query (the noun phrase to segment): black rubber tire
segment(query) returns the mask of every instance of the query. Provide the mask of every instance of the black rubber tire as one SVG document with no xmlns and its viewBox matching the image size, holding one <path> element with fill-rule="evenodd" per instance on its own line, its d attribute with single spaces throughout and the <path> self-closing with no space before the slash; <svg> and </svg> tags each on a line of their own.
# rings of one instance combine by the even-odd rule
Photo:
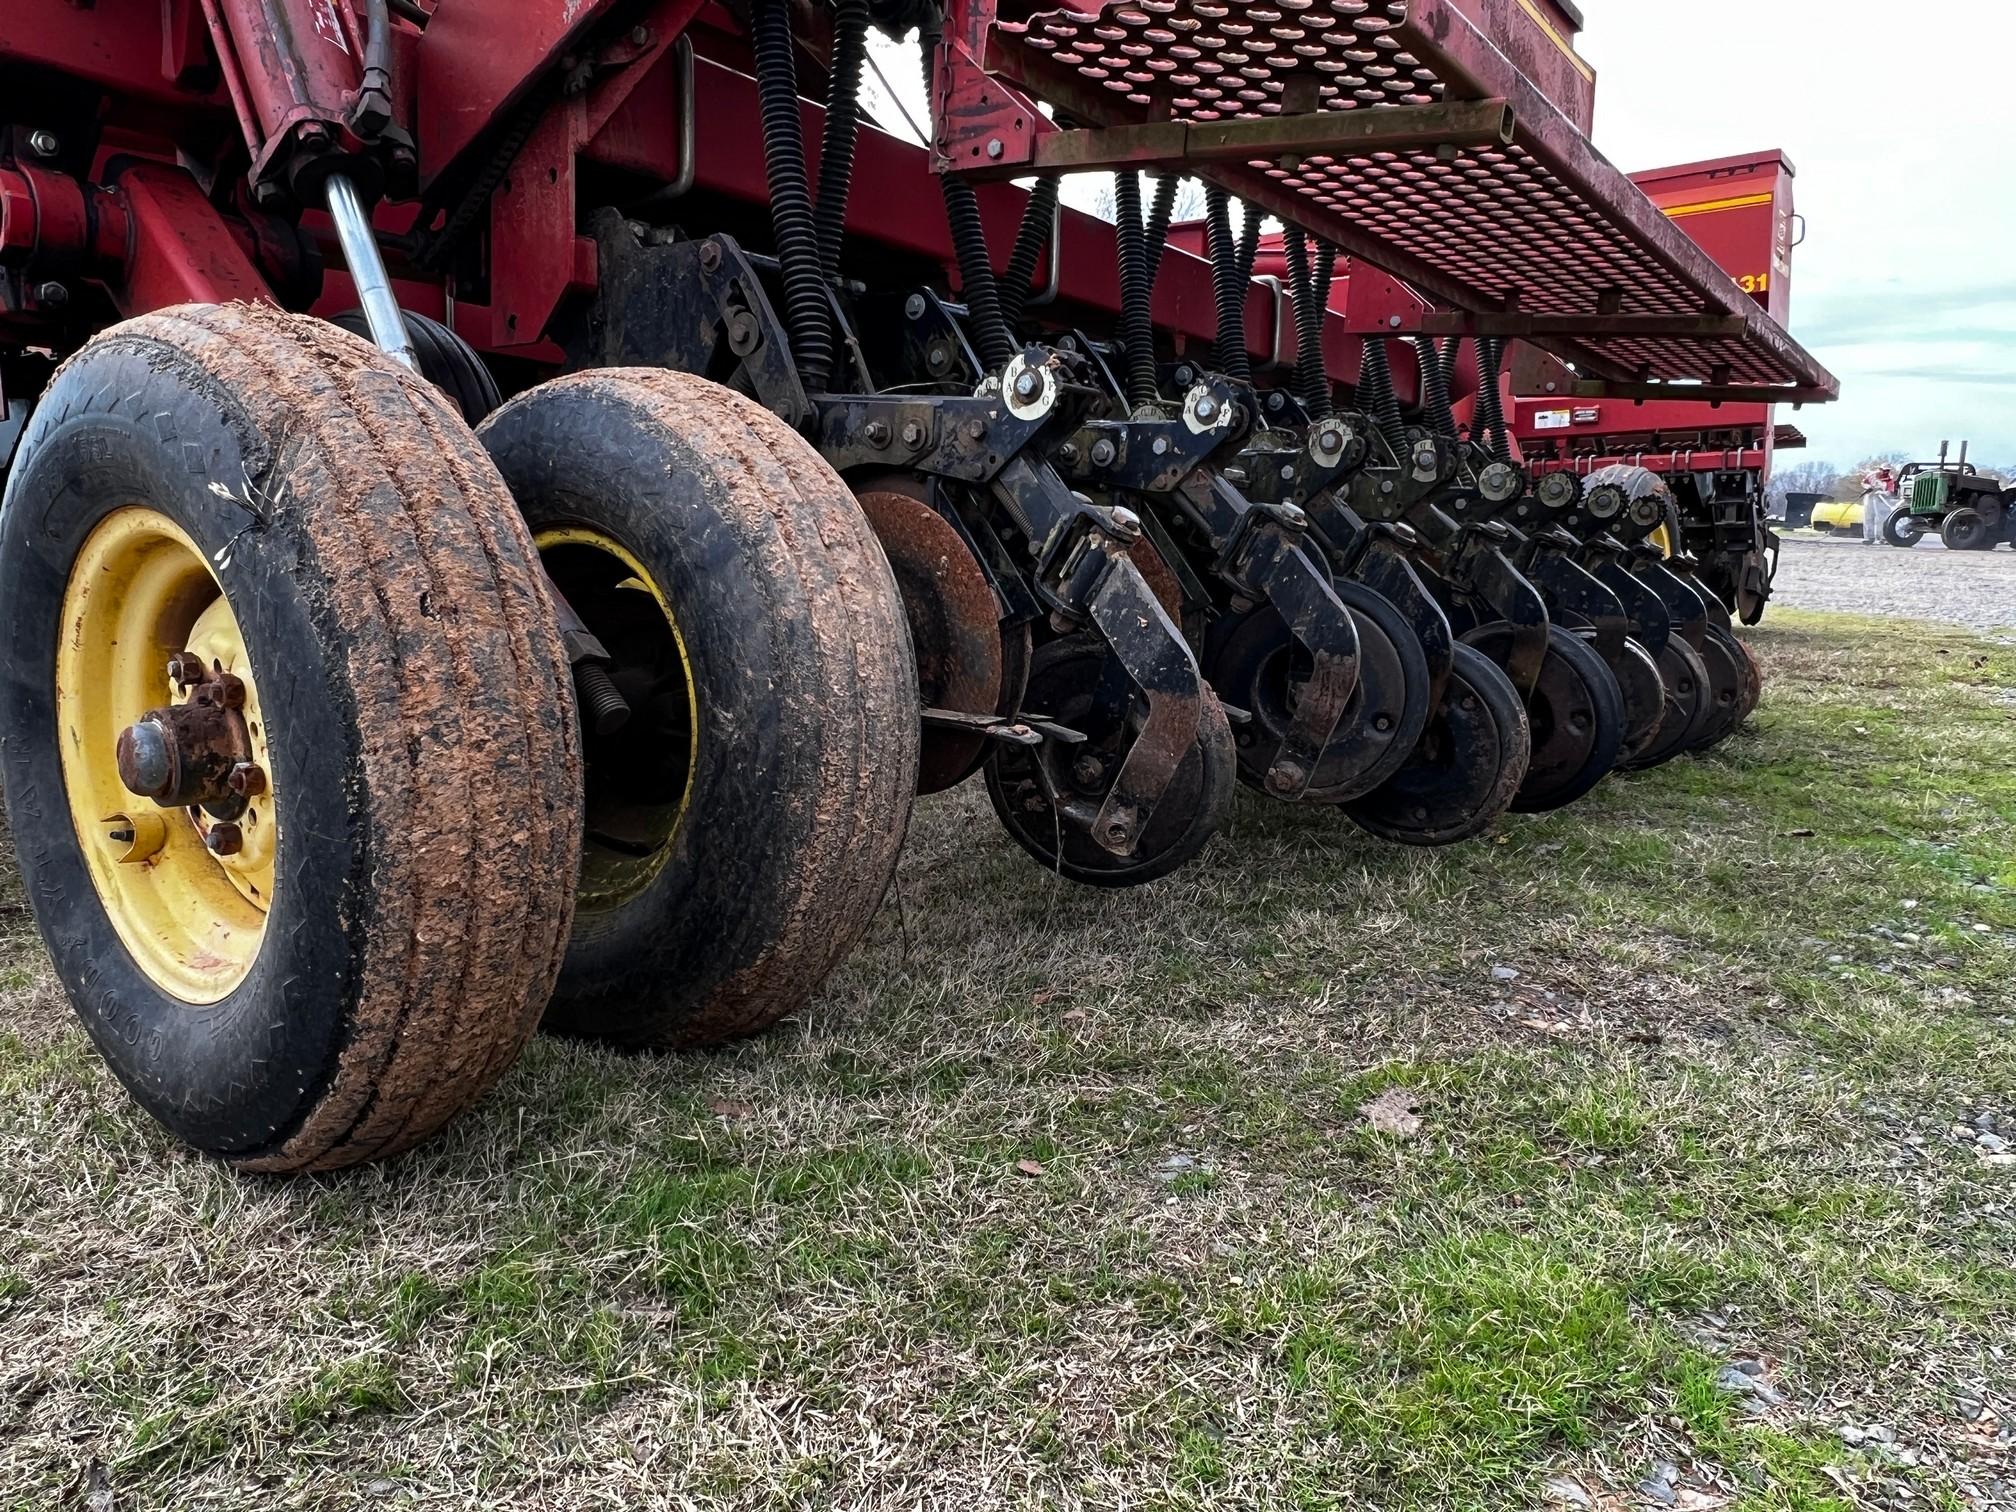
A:
<svg viewBox="0 0 2016 1512">
<path fill-rule="evenodd" d="M 1699 651 L 1708 675 L 1709 701 L 1702 723 L 1685 748 L 1694 753 L 1706 752 L 1728 738 L 1743 720 L 1752 676 L 1750 664 L 1737 637 L 1718 624 L 1711 622 Z"/>
<path fill-rule="evenodd" d="M 1527 775 L 1511 805 L 1514 811 L 1531 813 L 1555 810 L 1583 797 L 1615 767 L 1623 746 L 1624 720 L 1622 696 L 1616 678 L 1590 642 L 1562 625 L 1549 625 L 1547 650 L 1538 685 L 1527 702 L 1533 756 Z M 1509 651 L 1510 629 L 1502 623 L 1480 627 L 1464 638 L 1503 665 L 1495 646 Z"/>
<path fill-rule="evenodd" d="M 1227 716 L 1209 685 L 1203 685 L 1198 732 L 1167 793 L 1147 820 L 1132 856 L 1115 856 L 1097 845 L 1086 832 L 1056 825 L 1054 811 L 1035 819 L 1018 811 L 1013 797 L 1031 777 L 1034 761 L 1068 763 L 1083 746 L 1000 747 L 984 769 L 990 801 L 1009 836 L 1045 869 L 1084 885 L 1114 888 L 1138 886 L 1164 878 L 1197 857 L 1224 821 L 1235 787 L 1237 760 Z M 1103 645 L 1084 635 L 1049 642 L 1037 650 L 1031 664 L 1029 696 L 1032 709 L 1071 726 L 1102 674 L 1108 653 Z M 1068 790 L 1069 779 L 1054 771 L 1050 780 L 1059 793 Z"/>
<path fill-rule="evenodd" d="M 1686 750 L 1709 716 L 1712 702 L 1709 673 L 1700 656 L 1680 633 L 1672 633 L 1657 659 L 1664 691 L 1665 708 L 1660 727 L 1652 740 L 1642 751 L 1619 758 L 1618 770 L 1646 770 L 1665 763 Z"/>
<path fill-rule="evenodd" d="M 1947 549 L 1956 551 L 1992 550 L 1996 542 L 1986 518 L 1980 511 L 1970 507 L 1961 507 L 1947 514 L 1940 524 L 1940 536 Z"/>
<path fill-rule="evenodd" d="M 1881 532 L 1885 542 L 1894 547 L 1909 549 L 1916 546 L 1925 533 L 1923 527 L 1912 514 L 1908 505 L 1899 505 L 1888 514 L 1883 523 Z"/>
<path fill-rule="evenodd" d="M 171 307 L 110 328 L 65 365 L 40 404 L 0 510 L 0 595 L 10 660 L 0 687 L 7 806 L 25 886 L 56 971 L 108 1065 L 147 1110 L 190 1146 L 256 1171 L 324 1170 L 391 1155 L 422 1140 L 479 1097 L 512 1063 L 543 1011 L 567 939 L 578 850 L 581 769 L 567 661 L 530 539 L 487 455 L 439 392 L 369 345 L 320 320 L 238 305 Z M 174 520 L 208 559 L 235 613 L 263 690 L 281 849 L 266 930 L 242 980 L 218 1002 L 198 1007 L 158 986 L 121 943 L 80 852 L 53 721 L 54 659 L 70 566 L 93 527 L 124 504 L 146 505 Z"/>
<path fill-rule="evenodd" d="M 688 781 L 686 806 L 648 883 L 603 905 L 584 896 L 546 1027 L 636 1048 L 689 1047 L 754 1034 L 803 1006 L 864 933 L 895 872 L 917 783 L 920 723 L 917 678 L 903 606 L 888 561 L 847 486 L 802 437 L 751 399 L 692 375 L 651 369 L 612 369 L 572 375 L 538 386 L 501 407 L 479 431 L 534 531 L 586 525 L 629 551 L 666 597 L 680 636 L 697 719 L 673 752 Z M 598 746 L 590 744 L 588 778 L 591 821 L 598 782 Z M 573 604 L 592 632 L 608 604 Z"/>
<path fill-rule="evenodd" d="M 1343 806 L 1344 812 L 1366 831 L 1392 842 L 1420 847 L 1446 846 L 1484 834 L 1509 808 L 1525 777 L 1530 756 L 1530 723 L 1516 688 L 1500 667 L 1477 648 L 1457 642 L 1443 698 L 1410 760 L 1381 789 Z"/>
<path fill-rule="evenodd" d="M 413 311 L 401 311 L 422 375 L 445 392 L 471 427 L 477 426 L 499 406 L 502 397 L 493 376 L 474 349 L 460 336 L 439 322 Z M 362 309 L 355 309 L 334 316 L 331 322 L 369 341 L 369 326 Z"/>
</svg>

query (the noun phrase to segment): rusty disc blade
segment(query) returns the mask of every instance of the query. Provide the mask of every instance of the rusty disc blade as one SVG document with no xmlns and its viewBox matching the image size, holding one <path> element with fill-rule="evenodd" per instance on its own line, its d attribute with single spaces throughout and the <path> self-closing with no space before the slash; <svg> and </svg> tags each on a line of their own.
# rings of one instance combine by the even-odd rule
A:
<svg viewBox="0 0 2016 1512">
<path fill-rule="evenodd" d="M 908 619 L 917 663 L 921 701 L 925 706 L 978 715 L 998 714 L 1005 679 L 999 604 L 987 576 L 956 529 L 926 501 L 916 496 L 914 479 L 879 479 L 856 495 L 890 562 Z M 983 753 L 985 736 L 927 726 L 922 736 L 919 792 L 937 792 L 953 786 L 970 773 Z"/>
</svg>

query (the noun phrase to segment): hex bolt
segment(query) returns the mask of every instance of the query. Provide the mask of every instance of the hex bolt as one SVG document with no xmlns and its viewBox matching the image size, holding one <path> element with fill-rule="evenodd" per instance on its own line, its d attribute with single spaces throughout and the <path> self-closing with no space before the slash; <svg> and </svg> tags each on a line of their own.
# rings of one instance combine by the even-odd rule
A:
<svg viewBox="0 0 2016 1512">
<path fill-rule="evenodd" d="M 925 437 L 924 427 L 917 421 L 911 420 L 904 423 L 899 434 L 905 446 L 914 449 L 919 447 L 924 443 Z"/>
<path fill-rule="evenodd" d="M 974 417 L 966 422 L 963 429 L 966 437 L 971 441 L 978 442 L 984 439 L 987 433 L 987 428 L 984 422 Z"/>
<path fill-rule="evenodd" d="M 167 665 L 168 679 L 183 690 L 204 679 L 208 671 L 199 655 L 184 651 L 172 654 Z"/>
<path fill-rule="evenodd" d="M 1194 370 L 1189 365 L 1182 365 L 1177 368 L 1174 375 L 1176 383 L 1180 386 L 1187 386 L 1195 380 Z"/>
<path fill-rule="evenodd" d="M 1218 406 L 1217 401 L 1207 394 L 1199 398 L 1195 407 L 1196 414 L 1199 421 L 1207 424 L 1211 422 L 1218 413 Z"/>
<path fill-rule="evenodd" d="M 34 292 L 36 300 L 43 305 L 52 306 L 60 306 L 67 303 L 70 294 L 67 286 L 60 282 L 52 280 L 37 285 Z"/>
<path fill-rule="evenodd" d="M 1110 465 L 1116 457 L 1116 448 L 1110 439 L 1102 438 L 1094 442 L 1091 451 L 1091 459 L 1094 464 L 1102 467 Z"/>
<path fill-rule="evenodd" d="M 1168 452 L 1170 444 L 1167 437 L 1158 435 L 1154 439 L 1151 446 L 1152 452 L 1158 456 L 1164 455 Z"/>
<path fill-rule="evenodd" d="M 928 368 L 935 372 L 941 371 L 950 365 L 952 355 L 943 344 L 935 343 L 928 348 L 926 359 Z"/>
<path fill-rule="evenodd" d="M 1301 765 L 1291 762 L 1283 762 L 1270 770 L 1265 783 L 1270 790 L 1283 795 L 1294 793 L 1303 785 L 1305 773 Z"/>
<path fill-rule="evenodd" d="M 216 692 L 216 701 L 226 709 L 242 709 L 246 701 L 245 685 L 242 680 L 230 673 L 220 671 L 214 675 L 212 685 Z"/>
<path fill-rule="evenodd" d="M 1026 368 L 1017 374 L 1012 388 L 1017 398 L 1027 401 L 1035 398 L 1041 391 L 1041 379 L 1035 371 Z"/>
<path fill-rule="evenodd" d="M 1058 449 L 1057 457 L 1059 462 L 1067 467 L 1073 466 L 1080 460 L 1080 452 L 1078 446 L 1072 442 L 1064 442 Z"/>
<path fill-rule="evenodd" d="M 878 449 L 887 448 L 891 438 L 891 431 L 887 422 L 880 419 L 869 420 L 864 429 L 864 437 L 868 444 Z"/>
<path fill-rule="evenodd" d="M 43 158 L 52 158 L 58 155 L 61 149 L 60 139 L 52 132 L 45 129 L 37 129 L 30 133 L 28 143 L 31 151 Z"/>
<path fill-rule="evenodd" d="M 235 764 L 227 780 L 231 791 L 239 797 L 249 799 L 261 795 L 267 789 L 267 777 L 261 766 L 251 762 L 240 762 Z"/>
<path fill-rule="evenodd" d="M 922 318 L 927 308 L 927 302 L 922 294 L 913 293 L 906 299 L 904 310 L 906 317 L 914 321 Z"/>
<path fill-rule="evenodd" d="M 234 855 L 243 850 L 243 834 L 239 825 L 229 821 L 219 821 L 211 827 L 204 842 L 211 853 L 220 857 Z"/>
<path fill-rule="evenodd" d="M 1003 157 L 1005 150 L 1003 142 L 998 138 L 990 138 L 986 145 L 987 156 L 993 160 L 998 160 Z"/>
</svg>

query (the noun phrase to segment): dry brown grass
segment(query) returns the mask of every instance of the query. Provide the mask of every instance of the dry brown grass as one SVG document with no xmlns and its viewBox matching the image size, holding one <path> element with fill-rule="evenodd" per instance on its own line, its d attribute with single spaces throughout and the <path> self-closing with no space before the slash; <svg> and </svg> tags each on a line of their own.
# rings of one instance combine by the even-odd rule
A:
<svg viewBox="0 0 2016 1512">
<path fill-rule="evenodd" d="M 1091 895 L 1036 873 L 969 794 L 923 807 L 894 905 L 802 1022 L 722 1054 L 650 1060 L 541 1040 L 496 1094 L 438 1142 L 392 1167 L 288 1184 L 241 1178 L 176 1149 L 131 1108 L 72 1027 L 14 896 L 0 985 L 0 1508 L 80 1504 L 96 1463 L 120 1507 L 1464 1507 L 1532 1504 L 1550 1474 L 1620 1497 L 1663 1458 L 1702 1507 L 1989 1506 L 2016 1487 L 2000 1422 L 2016 1423 L 2016 1282 L 2010 1279 L 2012 1181 L 1952 1128 L 1983 1110 L 2016 1117 L 2010 969 L 2016 962 L 2016 713 L 1998 701 L 2016 657 L 1960 637 L 1792 616 L 1757 637 L 1774 679 L 1757 728 L 1714 757 L 1608 785 L 1572 814 L 1510 824 L 1496 842 L 1435 856 L 1384 849 L 1328 817 L 1246 802 L 1204 866 L 1141 894 Z M 1756 1417 L 1713 1384 L 1724 1362 L 1761 1357 L 1787 1401 Z M 1358 1108 L 1390 1086 L 1410 1089 L 1426 1122 L 1414 1139 L 1372 1134 Z M 1915 1466 L 1844 1446 L 1838 1427 L 1893 1428 Z"/>
</svg>

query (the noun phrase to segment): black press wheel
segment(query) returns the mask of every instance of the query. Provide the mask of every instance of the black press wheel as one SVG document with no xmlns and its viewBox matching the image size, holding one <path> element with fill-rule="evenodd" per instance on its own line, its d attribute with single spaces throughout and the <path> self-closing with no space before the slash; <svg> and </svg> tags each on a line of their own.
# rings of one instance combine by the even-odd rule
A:
<svg viewBox="0 0 2016 1512">
<path fill-rule="evenodd" d="M 1531 750 L 1528 716 L 1515 688 L 1502 669 L 1476 648 L 1458 642 L 1443 698 L 1406 763 L 1381 788 L 1343 806 L 1348 816 L 1368 832 L 1395 843 L 1424 847 L 1450 845 L 1485 833 L 1508 808 L 1526 776 Z"/>
<path fill-rule="evenodd" d="M 1655 742 L 1666 713 L 1665 689 L 1658 664 L 1646 647 L 1635 638 L 1626 637 L 1620 657 L 1608 663 L 1617 679 L 1623 702 L 1625 725 L 1623 744 L 1617 763 L 1618 768 L 1626 767 Z"/>
<path fill-rule="evenodd" d="M 803 1005 L 864 932 L 894 873 L 918 776 L 918 685 L 902 606 L 887 560 L 847 487 L 801 436 L 749 399 L 689 374 L 614 368 L 571 375 L 534 388 L 497 410 L 480 433 L 524 512 L 555 582 L 611 656 L 610 677 L 633 711 L 621 728 L 587 738 L 585 838 L 575 932 L 545 1026 L 634 1047 L 692 1046 L 754 1033 Z"/>
<path fill-rule="evenodd" d="M 1664 701 L 1664 714 L 1652 740 L 1642 750 L 1622 756 L 1618 763 L 1619 770 L 1643 770 L 1660 765 L 1689 748 L 1710 715 L 1713 700 L 1707 667 L 1692 646 L 1678 633 L 1671 634 L 1657 659 Z"/>
<path fill-rule="evenodd" d="M 1037 746 L 1003 746 L 986 767 L 986 785 L 997 815 L 1012 838 L 1044 867 L 1077 882 L 1104 887 L 1134 886 L 1163 878 L 1199 855 L 1223 820 L 1235 785 L 1236 758 L 1227 716 L 1208 686 L 1202 688 L 1198 734 L 1148 821 L 1131 856 L 1117 856 L 1097 845 L 1084 826 L 1072 824 L 1058 809 L 1095 810 L 1111 786 L 1134 728 L 1129 685 L 1101 644 L 1081 635 L 1050 642 L 1035 652 L 1024 709 L 1087 735 L 1082 745 L 1048 740 Z"/>
<path fill-rule="evenodd" d="M 1359 642 L 1359 679 L 1338 726 L 1323 753 L 1304 800 L 1313 803 L 1344 803 L 1380 787 L 1410 758 L 1428 722 L 1432 681 L 1423 645 L 1401 611 L 1384 596 L 1359 583 L 1343 579 L 1332 586 L 1353 619 Z M 1292 675 L 1299 653 L 1277 611 L 1265 606 L 1251 611 L 1214 644 L 1206 669 L 1215 690 L 1254 715 L 1234 732 L 1241 781 L 1266 793 L 1265 779 L 1295 718 Z"/>
<path fill-rule="evenodd" d="M 565 653 L 531 540 L 490 460 L 441 394 L 371 346 L 321 321 L 253 305 L 174 307 L 112 327 L 67 362 L 39 407 L 0 508 L 0 591 L 11 652 L 0 700 L 8 757 L 6 799 L 25 886 L 58 976 L 106 1062 L 154 1117 L 195 1148 L 262 1172 L 330 1169 L 398 1153 L 439 1129 L 509 1068 L 544 1009 L 567 937 L 578 856 L 581 764 Z"/>
<path fill-rule="evenodd" d="M 1701 724 L 1685 748 L 1700 754 L 1720 744 L 1734 732 L 1752 705 L 1751 692 L 1755 676 L 1752 663 L 1739 640 L 1729 630 L 1711 622 L 1699 650 L 1708 678 L 1707 708 Z"/>
<path fill-rule="evenodd" d="M 1527 775 L 1511 807 L 1519 812 L 1544 812 L 1564 806 L 1586 794 L 1614 768 L 1624 742 L 1623 700 L 1615 675 L 1588 641 L 1560 625 L 1550 625 L 1539 680 L 1527 703 L 1533 752 Z M 1464 638 L 1501 665 L 1511 649 L 1512 627 L 1500 622 L 1479 627 Z"/>
</svg>

